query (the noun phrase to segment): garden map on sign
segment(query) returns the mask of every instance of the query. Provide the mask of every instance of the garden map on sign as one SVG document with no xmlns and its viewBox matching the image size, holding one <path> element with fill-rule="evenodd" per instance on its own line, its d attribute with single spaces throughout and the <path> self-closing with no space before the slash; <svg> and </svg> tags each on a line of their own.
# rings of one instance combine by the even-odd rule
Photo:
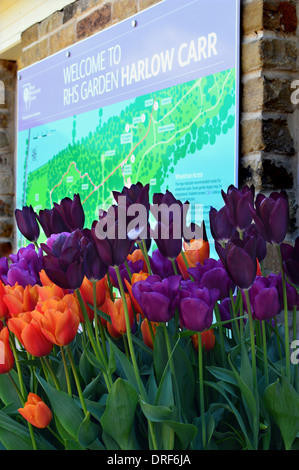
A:
<svg viewBox="0 0 299 470">
<path fill-rule="evenodd" d="M 97 219 L 99 208 L 106 209 L 113 203 L 112 190 L 118 190 L 137 182 L 150 183 L 150 197 L 155 192 L 164 192 L 168 187 L 179 200 L 200 203 L 200 195 L 209 195 L 210 205 L 214 203 L 213 197 L 219 196 L 220 189 L 232 182 L 225 180 L 225 175 L 233 173 L 234 169 L 228 169 L 224 152 L 233 152 L 235 144 L 235 90 L 236 78 L 235 69 L 231 69 L 122 102 L 22 131 L 18 135 L 18 154 L 20 161 L 18 168 L 18 206 L 31 205 L 37 211 L 48 208 L 66 196 L 72 198 L 75 193 L 80 194 L 86 218 L 86 227 L 90 227 L 93 221 Z M 204 217 L 207 225 L 209 207 L 204 207 Z M 212 178 L 216 167 L 219 179 Z M 19 240 L 19 246 L 24 245 L 24 240 Z"/>
</svg>

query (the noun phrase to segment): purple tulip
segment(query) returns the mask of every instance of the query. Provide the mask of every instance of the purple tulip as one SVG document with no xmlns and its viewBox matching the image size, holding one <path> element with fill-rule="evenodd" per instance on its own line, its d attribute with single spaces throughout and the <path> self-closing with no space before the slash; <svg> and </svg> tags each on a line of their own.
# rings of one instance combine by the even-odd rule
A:
<svg viewBox="0 0 299 470">
<path fill-rule="evenodd" d="M 31 205 L 29 206 L 23 206 L 23 210 L 17 209 L 15 211 L 15 217 L 17 225 L 19 230 L 25 238 L 31 242 L 35 242 L 38 240 L 40 233 L 40 229 L 39 225 L 37 221 L 37 216 Z"/>
<path fill-rule="evenodd" d="M 182 250 L 182 239 L 184 235 L 184 230 L 186 227 L 186 221 L 187 211 L 189 204 L 187 201 L 183 204 L 173 196 L 173 194 L 167 189 L 165 194 L 159 193 L 155 193 L 153 196 L 153 206 L 151 206 L 151 211 L 157 222 L 153 236 L 158 248 L 164 257 L 175 260 Z"/>
<path fill-rule="evenodd" d="M 281 249 L 284 270 L 289 279 L 290 282 L 298 286 L 299 286 L 299 237 L 297 237 L 294 246 L 286 243 L 282 243 L 280 247 Z"/>
<path fill-rule="evenodd" d="M 0 278 L 3 284 L 7 285 L 8 283 L 7 278 L 8 268 L 9 270 L 8 258 L 4 256 L 0 258 Z"/>
<path fill-rule="evenodd" d="M 143 269 L 144 261 L 140 259 L 132 263 L 132 259 L 127 262 L 129 270 L 132 274 L 136 273 L 140 273 Z M 123 286 L 126 293 L 127 291 L 127 286 L 126 288 L 125 278 L 130 284 L 130 276 L 126 267 L 124 263 L 123 264 L 119 266 L 120 275 L 123 283 Z M 109 274 L 114 284 L 118 289 L 119 287 L 118 281 L 115 269 L 111 267 L 109 267 Z"/>
<path fill-rule="evenodd" d="M 96 230 L 93 228 L 91 229 L 83 229 L 82 232 L 83 237 L 81 240 L 83 259 L 84 275 L 91 281 L 98 281 L 102 279 L 106 274 L 108 270 L 108 266 L 103 262 L 98 253 L 92 233 Z"/>
<path fill-rule="evenodd" d="M 174 317 L 176 308 L 179 302 L 179 296 L 181 276 L 172 276 L 163 280 L 157 275 L 151 275 L 145 280 L 139 281 L 133 284 L 132 291 L 134 297 L 140 306 L 146 318 L 154 322 L 168 322 Z"/>
<path fill-rule="evenodd" d="M 259 262 L 263 261 L 265 259 L 267 252 L 267 248 L 265 239 L 262 237 L 260 233 L 255 224 L 251 224 L 245 231 L 243 235 L 245 237 L 249 236 L 253 236 L 255 237 L 257 241 L 256 246 L 256 256 Z"/>
<path fill-rule="evenodd" d="M 139 182 L 135 183 L 137 184 L 132 184 L 129 188 L 124 186 L 121 192 L 113 191 L 114 198 L 118 205 L 119 197 L 121 196 L 125 196 L 129 205 L 136 204 L 142 204 L 147 210 L 148 213 L 150 208 L 149 199 L 149 183 L 144 186 Z"/>
<path fill-rule="evenodd" d="M 67 236 L 62 233 L 54 242 L 51 249 L 49 248 L 47 244 L 40 244 L 46 255 L 43 256 L 43 268 L 52 282 L 64 289 L 75 290 L 81 286 L 84 276 L 84 262 L 82 244 L 82 240 L 83 236 L 81 230 L 76 230 Z"/>
<path fill-rule="evenodd" d="M 285 238 L 288 229 L 289 219 L 289 207 L 287 194 L 284 190 L 279 193 L 275 192 L 271 193 L 269 197 L 259 194 L 258 195 L 255 202 L 255 210 L 253 207 L 253 203 L 250 209 L 257 228 L 263 237 L 267 242 L 279 245 L 282 243 Z"/>
<path fill-rule="evenodd" d="M 41 285 L 39 274 L 42 269 L 42 250 L 40 249 L 36 252 L 34 244 L 29 244 L 29 245 L 18 250 L 18 253 L 9 255 L 10 263 L 7 258 L 1 258 L 0 265 L 0 275 L 1 279 L 4 284 L 13 286 L 17 283 L 25 288 L 28 284 L 32 286 L 36 284 Z"/>
<path fill-rule="evenodd" d="M 235 230 L 229 219 L 228 214 L 228 210 L 226 206 L 224 206 L 218 211 L 212 207 L 211 208 L 209 214 L 210 223 L 210 227 L 211 233 L 215 241 L 217 241 L 221 244 L 226 244 L 231 238 L 234 234 Z"/>
<path fill-rule="evenodd" d="M 84 226 L 85 218 L 79 194 L 75 194 L 72 201 L 69 197 L 63 198 L 60 204 L 54 203 L 53 209 L 45 209 L 40 211 L 37 217 L 39 222 L 41 225 L 47 238 L 48 238 L 53 234 L 59 234 L 63 232 L 68 232 L 70 233 L 78 229 L 82 230 Z"/>
<path fill-rule="evenodd" d="M 221 193 L 228 211 L 228 218 L 231 225 L 239 231 L 242 231 L 248 228 L 252 221 L 252 215 L 250 209 L 250 205 L 254 205 L 254 198 L 255 192 L 253 184 L 251 187 L 245 186 L 240 190 L 231 184 L 228 188 L 227 195 L 222 189 Z"/>
<path fill-rule="evenodd" d="M 235 288 L 225 269 L 221 260 L 217 260 L 210 258 L 204 260 L 203 266 L 201 263 L 197 263 L 195 268 L 189 268 L 187 271 L 192 277 L 195 282 L 197 282 L 199 288 L 205 287 L 209 289 L 217 288 L 219 291 L 219 300 L 223 299 L 229 295 L 229 290 Z"/>
<path fill-rule="evenodd" d="M 131 251 L 135 243 L 135 239 L 128 238 L 126 220 L 122 220 L 122 218 L 118 206 L 112 205 L 107 212 L 102 211 L 99 216 L 99 220 L 95 225 L 95 229 L 92 234 L 96 248 L 100 257 L 107 266 L 119 266 L 124 263 L 128 255 Z"/>
<path fill-rule="evenodd" d="M 157 249 L 152 252 L 151 258 L 149 257 L 151 269 L 153 274 L 155 274 L 159 275 L 162 279 L 175 275 L 175 274 L 172 263 L 169 259 L 162 255 L 161 251 Z M 176 266 L 178 270 L 178 267 L 177 262 L 175 261 Z"/>
<path fill-rule="evenodd" d="M 219 303 L 219 309 L 220 317 L 221 321 L 226 321 L 231 320 L 232 317 L 231 312 L 232 306 L 230 297 L 227 297 L 220 302 L 222 303 Z M 229 322 L 230 323 L 225 323 L 224 327 L 230 329 L 232 328 L 232 324 Z M 234 296 L 234 301 L 236 300 L 236 296 Z"/>
<path fill-rule="evenodd" d="M 213 312 L 214 306 L 219 296 L 219 291 L 216 289 L 198 288 L 195 283 L 191 283 L 185 284 L 180 291 L 179 313 L 181 326 L 192 331 L 203 331 L 211 326 L 213 319 Z"/>
<path fill-rule="evenodd" d="M 249 290 L 249 297 L 251 306 L 252 314 L 253 319 L 260 321 L 267 320 L 276 316 L 281 310 L 281 306 L 278 289 L 269 278 L 257 276 L 255 281 L 252 286 Z M 247 312 L 247 304 L 244 298 L 244 307 Z"/>
<path fill-rule="evenodd" d="M 241 289 L 249 289 L 252 285 L 255 279 L 257 270 L 256 247 L 256 237 L 247 237 L 243 240 L 239 239 L 229 241 L 224 249 L 218 242 L 215 242 L 215 248 L 225 268 L 233 283 Z"/>
</svg>

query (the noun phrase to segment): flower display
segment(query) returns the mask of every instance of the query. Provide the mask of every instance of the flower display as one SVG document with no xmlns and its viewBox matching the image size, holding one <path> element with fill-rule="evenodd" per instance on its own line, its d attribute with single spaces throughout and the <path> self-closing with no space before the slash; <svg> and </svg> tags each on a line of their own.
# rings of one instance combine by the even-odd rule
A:
<svg viewBox="0 0 299 470">
<path fill-rule="evenodd" d="M 297 312 L 299 305 L 298 276 L 298 237 L 293 244 L 285 240 L 289 221 L 288 199 L 285 191 L 256 196 L 254 187 L 237 188 L 232 185 L 222 191 L 223 207 L 208 210 L 210 237 L 203 220 L 200 226 L 192 222 L 185 227 L 190 203 L 183 204 L 168 190 L 163 193 L 154 193 L 150 202 L 150 185 L 139 183 L 111 192 L 115 203 L 106 211 L 100 209 L 97 220 L 85 227 L 84 205 L 77 194 L 36 213 L 30 205 L 15 211 L 17 227 L 29 243 L 14 254 L 0 259 L 0 424 L 0 446 L 5 449 L 72 450 L 141 450 L 170 452 L 196 450 L 225 450 L 293 449 L 297 447 L 298 424 L 296 416 L 299 389 L 298 366 L 293 350 L 297 345 Z M 269 242 L 276 245 L 280 271 L 268 274 L 265 261 Z M 47 238 L 39 245 L 40 227 Z M 215 246 L 215 259 L 209 254 Z M 145 218 L 135 217 L 138 212 Z"/>
</svg>

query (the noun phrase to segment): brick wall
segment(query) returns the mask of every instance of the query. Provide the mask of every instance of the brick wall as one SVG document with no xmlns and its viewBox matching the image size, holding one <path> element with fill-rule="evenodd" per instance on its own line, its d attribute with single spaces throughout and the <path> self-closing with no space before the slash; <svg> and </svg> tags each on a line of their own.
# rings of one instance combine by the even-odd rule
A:
<svg viewBox="0 0 299 470">
<path fill-rule="evenodd" d="M 4 89 L 4 97 L 1 93 L 0 110 L 0 257 L 10 254 L 12 250 L 14 227 L 14 219 L 13 215 L 14 207 L 14 157 L 15 115 L 15 97 L 16 75 L 16 63 L 5 60 L 0 60 L 0 74 L 1 88 Z"/>
<path fill-rule="evenodd" d="M 299 217 L 298 204 L 298 131 L 299 118 L 297 107 L 291 103 L 292 82 L 299 78 L 298 57 L 298 46 L 299 42 L 298 27 L 298 2 L 294 1 L 264 0 L 243 0 L 242 15 L 242 59 L 241 64 L 242 78 L 240 183 L 254 183 L 257 190 L 267 194 L 274 190 L 286 189 L 289 195 L 291 220 L 289 230 L 289 240 L 292 241 L 298 234 Z M 275 264 L 276 256 L 270 248 L 267 263 L 271 268 Z"/>
<path fill-rule="evenodd" d="M 292 91 L 291 84 L 295 79 L 299 80 L 298 53 L 298 18 L 299 6 L 295 0 L 241 0 L 242 6 L 241 88 L 240 157 L 240 171 L 239 184 L 254 184 L 257 190 L 267 194 L 274 190 L 287 189 L 290 198 L 291 218 L 289 237 L 291 242 L 298 234 L 299 219 L 298 202 L 298 138 L 299 118 L 298 107 L 293 105 L 290 98 Z M 18 64 L 19 70 L 132 15 L 160 1 L 156 0 L 79 0 L 56 12 L 42 22 L 32 26 L 22 34 L 22 53 Z M 270 252 L 265 265 L 274 270 L 276 256 Z"/>
<path fill-rule="evenodd" d="M 19 69 L 26 67 L 37 61 L 45 58 L 50 55 L 75 43 L 99 31 L 143 10 L 144 9 L 159 2 L 161 0 L 112 0 L 108 1 L 102 0 L 79 0 L 67 6 L 62 10 L 54 13 L 43 21 L 33 25 L 22 34 L 22 53 L 18 65 Z"/>
</svg>

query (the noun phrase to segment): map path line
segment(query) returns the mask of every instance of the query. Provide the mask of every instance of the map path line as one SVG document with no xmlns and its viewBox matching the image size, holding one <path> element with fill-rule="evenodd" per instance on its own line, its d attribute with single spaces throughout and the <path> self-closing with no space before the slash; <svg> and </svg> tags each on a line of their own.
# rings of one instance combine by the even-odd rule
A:
<svg viewBox="0 0 299 470">
<path fill-rule="evenodd" d="M 78 168 L 76 162 L 72 161 L 74 162 L 71 162 L 67 170 L 63 175 L 61 178 L 60 182 L 58 183 L 51 189 L 50 194 L 50 201 L 52 205 L 52 194 L 54 190 L 62 184 L 63 180 L 67 175 L 69 173 L 70 169 L 73 165 L 75 166 L 75 170 L 79 173 L 81 179 L 84 179 L 82 178 L 87 177 L 93 187 L 97 187 L 96 186 L 91 179 L 88 173 L 87 172 L 82 175 L 82 174 Z"/>
<path fill-rule="evenodd" d="M 152 119 L 154 107 L 156 101 L 154 98 L 154 102 L 153 104 L 148 128 L 146 133 L 143 137 L 134 147 L 127 156 L 103 181 L 96 187 L 94 187 L 94 190 L 86 197 L 82 203 L 83 204 L 85 203 L 87 199 L 105 183 L 116 171 L 126 163 L 132 154 L 139 145 L 145 140 L 149 133 L 152 121 Z"/>
</svg>

